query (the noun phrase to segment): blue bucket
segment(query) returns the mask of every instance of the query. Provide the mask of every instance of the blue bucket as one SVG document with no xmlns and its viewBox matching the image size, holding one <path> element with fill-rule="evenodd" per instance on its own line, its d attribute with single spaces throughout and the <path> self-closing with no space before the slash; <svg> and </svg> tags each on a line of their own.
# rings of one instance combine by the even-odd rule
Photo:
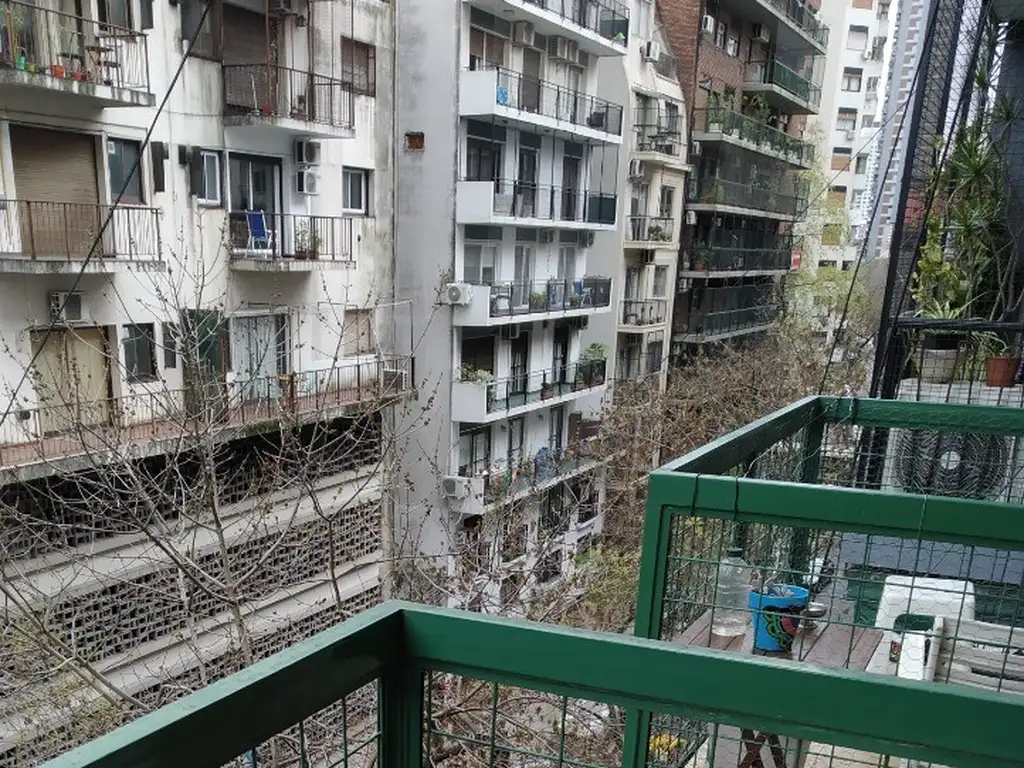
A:
<svg viewBox="0 0 1024 768">
<path fill-rule="evenodd" d="M 799 626 L 799 615 L 807 606 L 809 599 L 809 589 L 792 585 L 775 585 L 789 593 L 785 596 L 776 596 L 752 590 L 749 599 L 749 605 L 753 612 L 752 618 L 754 631 L 753 643 L 754 649 L 770 652 L 790 652 Z"/>
</svg>

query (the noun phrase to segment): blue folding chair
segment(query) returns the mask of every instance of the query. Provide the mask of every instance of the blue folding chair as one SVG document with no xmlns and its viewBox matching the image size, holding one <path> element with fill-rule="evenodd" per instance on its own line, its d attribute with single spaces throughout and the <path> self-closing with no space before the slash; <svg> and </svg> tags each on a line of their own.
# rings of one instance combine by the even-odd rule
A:
<svg viewBox="0 0 1024 768">
<path fill-rule="evenodd" d="M 253 251 L 264 250 L 273 252 L 274 244 L 274 232 L 268 229 L 264 211 L 245 211 L 248 230 L 247 251 Z"/>
</svg>

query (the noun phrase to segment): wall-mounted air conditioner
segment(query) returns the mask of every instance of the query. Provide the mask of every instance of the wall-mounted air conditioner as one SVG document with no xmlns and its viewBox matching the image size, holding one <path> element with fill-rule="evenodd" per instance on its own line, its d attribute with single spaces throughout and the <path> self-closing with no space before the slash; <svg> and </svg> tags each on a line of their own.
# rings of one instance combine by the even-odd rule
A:
<svg viewBox="0 0 1024 768">
<path fill-rule="evenodd" d="M 658 61 L 661 55 L 660 43 L 654 41 L 648 41 L 643 48 L 642 54 L 645 61 L 652 62 Z"/>
<path fill-rule="evenodd" d="M 685 223 L 690 226 L 695 226 L 697 223 L 697 216 L 696 212 L 688 209 L 685 213 Z"/>
<path fill-rule="evenodd" d="M 768 44 L 770 41 L 770 31 L 764 24 L 755 24 L 753 28 L 753 41 Z"/>
<path fill-rule="evenodd" d="M 303 195 L 314 195 L 318 194 L 318 177 L 315 171 L 305 169 L 301 169 L 296 172 L 296 192 Z"/>
<path fill-rule="evenodd" d="M 556 237 L 556 230 L 552 229 L 541 229 L 539 232 L 539 242 L 542 244 L 548 244 L 554 242 Z"/>
<path fill-rule="evenodd" d="M 532 47 L 535 43 L 535 30 L 533 24 L 523 21 L 513 23 L 512 32 L 512 42 L 517 45 Z"/>
<path fill-rule="evenodd" d="M 57 324 L 66 324 L 88 321 L 88 312 L 81 292 L 49 292 L 48 300 L 51 322 Z"/>
<path fill-rule="evenodd" d="M 642 178 L 644 175 L 644 165 L 642 161 L 638 160 L 631 160 L 629 166 L 629 177 L 633 179 L 638 178 Z"/>
<path fill-rule="evenodd" d="M 595 236 L 593 231 L 581 231 L 578 235 L 578 243 L 580 247 L 585 248 L 593 247 Z"/>
<path fill-rule="evenodd" d="M 447 476 L 442 479 L 442 493 L 445 498 L 451 500 L 460 500 L 465 499 L 474 493 L 474 482 L 475 478 L 456 476 Z"/>
<path fill-rule="evenodd" d="M 691 147 L 691 156 L 700 156 L 702 153 L 702 147 L 701 142 L 697 141 L 693 141 Z"/>
<path fill-rule="evenodd" d="M 472 296 L 472 287 L 466 283 L 450 283 L 445 288 L 442 298 L 442 302 L 449 305 L 458 306 L 464 306 L 470 303 Z"/>
<path fill-rule="evenodd" d="M 513 323 L 513 324 L 502 326 L 500 330 L 500 337 L 504 340 L 517 340 L 521 334 L 521 326 L 517 323 Z"/>
<path fill-rule="evenodd" d="M 321 156 L 321 146 L 319 142 L 306 140 L 297 140 L 294 144 L 294 150 L 295 162 L 300 165 L 319 165 Z"/>
<path fill-rule="evenodd" d="M 554 58 L 570 63 L 575 64 L 579 64 L 579 50 L 578 45 L 575 41 L 559 36 L 553 36 L 548 39 L 548 55 Z"/>
<path fill-rule="evenodd" d="M 708 34 L 714 34 L 716 27 L 716 20 L 711 14 L 705 14 L 702 19 L 701 32 Z"/>
</svg>

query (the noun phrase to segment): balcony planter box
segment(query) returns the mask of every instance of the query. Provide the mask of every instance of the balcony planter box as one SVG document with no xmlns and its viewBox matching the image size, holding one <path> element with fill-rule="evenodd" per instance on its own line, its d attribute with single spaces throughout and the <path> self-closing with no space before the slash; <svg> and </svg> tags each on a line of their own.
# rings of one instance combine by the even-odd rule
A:
<svg viewBox="0 0 1024 768">
<path fill-rule="evenodd" d="M 554 387 L 549 383 L 545 382 L 542 386 L 540 392 L 540 396 L 542 400 L 546 400 L 551 399 L 554 395 Z"/>
<path fill-rule="evenodd" d="M 1013 387 L 1015 376 L 1021 360 L 1020 356 L 993 356 L 986 358 L 986 385 L 992 387 Z"/>
<path fill-rule="evenodd" d="M 533 311 L 545 311 L 548 307 L 547 297 L 543 293 L 535 292 L 530 294 L 530 309 Z"/>
</svg>

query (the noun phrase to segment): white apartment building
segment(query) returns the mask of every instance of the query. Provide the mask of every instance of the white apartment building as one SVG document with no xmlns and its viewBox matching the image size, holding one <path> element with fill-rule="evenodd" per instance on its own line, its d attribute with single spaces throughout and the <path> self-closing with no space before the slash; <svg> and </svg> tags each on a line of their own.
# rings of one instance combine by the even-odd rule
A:
<svg viewBox="0 0 1024 768">
<path fill-rule="evenodd" d="M 303 0 L 213 0 L 161 3 L 144 0 L 88 0 L 75 4 L 13 0 L 0 8 L 0 394 L 13 405 L 0 428 L 0 502 L 4 524 L 4 630 L 0 635 L 0 767 L 31 765 L 90 736 L 70 716 L 99 705 L 97 686 L 71 685 L 44 652 L 11 633 L 34 613 L 72 660 L 106 678 L 141 707 L 162 703 L 375 603 L 381 595 L 383 414 L 371 405 L 404 389 L 411 362 L 374 308 L 393 301 L 393 4 L 371 0 L 319 3 Z M 245 574 L 243 581 L 206 593 L 187 578 L 187 562 L 203 573 Z M 194 458 L 215 441 L 216 468 L 205 474 Z"/>
<path fill-rule="evenodd" d="M 623 106 L 605 99 L 597 62 L 628 52 L 629 10 L 613 0 L 534 2 L 523 0 L 403 0 L 397 17 L 399 172 L 396 287 L 412 300 L 417 340 L 417 383 L 420 409 L 429 409 L 429 422 L 411 410 L 399 433 L 409 432 L 397 529 L 402 549 L 419 568 L 438 573 L 448 602 L 484 611 L 514 610 L 517 603 L 569 571 L 571 559 L 600 529 L 602 471 L 588 448 L 599 426 L 592 405 L 606 389 L 614 337 L 584 345 L 580 334 L 597 316 L 613 314 L 614 273 L 595 269 L 590 260 L 596 235 L 616 232 L 618 160 L 625 123 Z"/>
<path fill-rule="evenodd" d="M 598 339 L 616 338 L 614 380 L 618 383 L 656 379 L 663 388 L 666 377 L 679 248 L 682 231 L 687 163 L 687 113 L 673 55 L 659 23 L 653 0 L 633 0 L 630 9 L 630 46 L 621 59 L 602 59 L 599 73 L 602 93 L 629 106 L 625 112 L 623 163 L 619 166 L 618 186 L 623 212 L 616 235 L 599 234 L 588 262 L 615 279 L 615 312 L 593 318 L 584 337 Z"/>
</svg>

